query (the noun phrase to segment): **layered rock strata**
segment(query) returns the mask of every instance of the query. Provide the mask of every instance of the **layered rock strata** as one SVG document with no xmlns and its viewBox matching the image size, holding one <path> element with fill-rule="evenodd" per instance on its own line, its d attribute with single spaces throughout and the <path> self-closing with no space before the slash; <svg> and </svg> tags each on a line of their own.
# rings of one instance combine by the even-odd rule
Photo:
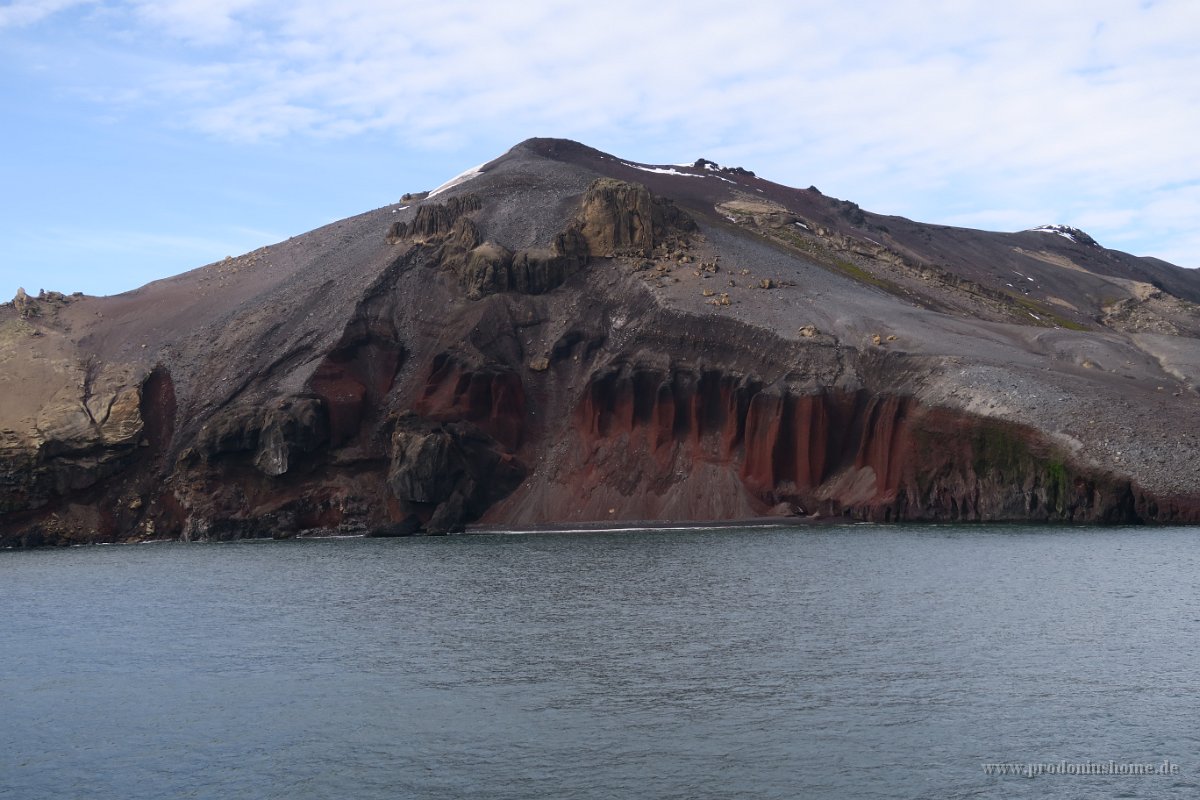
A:
<svg viewBox="0 0 1200 800">
<path fill-rule="evenodd" d="M 21 546 L 158 538 L 215 539 L 327 531 L 387 535 L 566 522 L 735 519 L 768 515 L 894 521 L 1196 522 L 1200 517 L 1200 481 L 1189 466 L 1200 445 L 1193 433 L 1200 368 L 1192 300 L 1157 287 L 1109 304 L 1112 327 L 1010 321 L 1037 314 L 972 271 L 910 297 L 930 261 L 904 235 L 860 248 L 852 226 L 880 226 L 870 215 L 807 190 L 802 202 L 748 173 L 697 165 L 689 176 L 629 165 L 569 143 L 535 140 L 517 148 L 456 189 L 371 213 L 111 299 L 19 294 L 0 314 L 0 545 Z M 1047 283 L 1061 278 L 1059 256 L 1042 256 Z M 1166 273 L 1157 282 L 1187 295 L 1186 278 Z M 967 311 L 979 304 L 996 318 L 972 319 Z M 1111 286 L 1136 286 L 1136 278 L 1112 277 Z M 1109 258 L 1093 241 L 1087 257 Z M 875 266 L 837 262 L 850 254 Z"/>
</svg>

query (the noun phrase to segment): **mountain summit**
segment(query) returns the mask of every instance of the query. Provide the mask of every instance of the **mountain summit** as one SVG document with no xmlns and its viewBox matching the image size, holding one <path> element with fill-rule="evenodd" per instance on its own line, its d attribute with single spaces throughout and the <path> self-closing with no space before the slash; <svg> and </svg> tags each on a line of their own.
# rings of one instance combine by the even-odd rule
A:
<svg viewBox="0 0 1200 800">
<path fill-rule="evenodd" d="M 567 522 L 742 519 L 770 515 L 836 516 L 872 520 L 1033 520 L 1114 522 L 1200 521 L 1200 397 L 1200 275 L 1163 262 L 1105 249 L 1081 231 L 1059 225 L 1001 234 L 917 223 L 702 159 L 690 165 L 639 165 L 566 140 L 532 139 L 438 189 L 121 295 L 101 298 L 20 292 L 0 315 L 0 545 L 285 535 L 330 530 L 388 535 Z"/>
</svg>

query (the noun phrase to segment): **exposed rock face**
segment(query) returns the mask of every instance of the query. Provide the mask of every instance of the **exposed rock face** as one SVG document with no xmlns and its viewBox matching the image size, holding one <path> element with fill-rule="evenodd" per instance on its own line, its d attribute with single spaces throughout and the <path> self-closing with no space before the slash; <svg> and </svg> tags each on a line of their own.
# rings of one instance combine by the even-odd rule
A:
<svg viewBox="0 0 1200 800">
<path fill-rule="evenodd" d="M 462 254 L 456 253 L 442 262 L 456 273 L 472 300 L 499 292 L 512 291 L 524 294 L 542 294 L 557 287 L 587 264 L 589 257 L 588 245 L 576 228 L 572 227 L 556 236 L 551 247 L 520 251 L 514 254 L 495 242 L 485 242 Z"/>
<path fill-rule="evenodd" d="M 673 372 L 629 368 L 593 376 L 577 410 L 568 451 L 573 454 L 560 471 L 553 516 L 568 519 L 604 518 L 598 505 L 639 506 L 647 519 L 657 517 L 661 499 L 681 495 L 700 502 L 714 468 L 737 475 L 746 514 L 764 514 L 781 503 L 799 513 L 844 514 L 873 521 L 1025 519 L 1043 521 L 1131 522 L 1140 518 L 1131 484 L 1073 463 L 1069 455 L 1026 427 L 989 421 L 942 409 L 928 409 L 910 397 L 860 391 L 801 393 L 713 370 Z M 673 518 L 707 519 L 712 512 L 671 508 Z"/>
<path fill-rule="evenodd" d="M 601 255 L 651 255 L 656 244 L 663 243 L 670 235 L 695 231 L 695 224 L 690 217 L 671 202 L 663 198 L 654 198 L 644 186 L 602 177 L 592 184 L 584 198 L 580 221 L 582 234 L 592 252 Z"/>
<path fill-rule="evenodd" d="M 412 222 L 396 222 L 389 228 L 386 239 L 391 245 L 408 241 L 431 248 L 436 265 L 455 275 L 471 299 L 506 291 L 537 295 L 553 290 L 588 264 L 592 256 L 650 255 L 656 244 L 667 244 L 697 229 L 693 220 L 668 200 L 652 197 L 644 186 L 603 178 L 594 181 L 582 198 L 580 212 L 545 246 L 513 251 L 495 241 L 485 240 L 471 214 L 481 209 L 481 202 L 475 194 L 452 198 L 443 204 L 421 206 Z"/>
<path fill-rule="evenodd" d="M 421 205 L 410 222 L 395 222 L 388 230 L 387 238 L 391 244 L 406 239 L 428 241 L 449 236 L 453 238 L 452 233 L 467 213 L 481 209 L 480 198 L 472 194 L 451 198 L 444 203 Z M 459 231 L 458 236 L 464 235 Z"/>
<path fill-rule="evenodd" d="M 1145 289 L 1136 296 L 1117 301 L 1104 307 L 1101 320 L 1107 327 L 1127 333 L 1158 333 L 1172 336 L 1193 338 L 1200 337 L 1200 306 L 1178 298 L 1146 285 Z"/>
<path fill-rule="evenodd" d="M 1183 270 L 1105 250 L 1093 241 L 1047 233 L 982 234 L 881 217 L 812 191 L 795 191 L 703 160 L 694 167 L 643 170 L 571 142 L 532 139 L 450 191 L 344 221 L 287 242 L 109 299 L 23 294 L 0 308 L 0 542 L 15 546 L 155 538 L 214 539 L 334 530 L 377 535 L 451 532 L 468 526 L 652 519 L 733 519 L 780 513 L 877 520 L 1021 520 L 1111 522 L 1200 521 L 1200 397 L 1200 280 Z"/>
<path fill-rule="evenodd" d="M 18 313 L 23 317 L 27 316 L 30 304 L 28 296 L 24 288 L 19 286 L 12 302 Z"/>
<path fill-rule="evenodd" d="M 406 426 L 396 430 L 392 439 L 392 456 L 388 474 L 388 485 L 401 504 L 419 518 L 427 511 L 425 529 L 433 533 L 461 531 L 465 523 L 478 518 L 497 500 L 510 493 L 523 479 L 525 470 L 516 459 L 493 439 L 467 424 L 455 423 L 430 428 L 418 425 L 416 431 Z"/>
<path fill-rule="evenodd" d="M 0 471 L 0 485 L 6 488 L 0 495 L 0 511 L 8 512 L 46 507 L 56 497 L 85 490 L 126 468 L 136 456 L 143 429 L 140 406 L 141 387 L 128 385 L 130 375 L 124 370 L 98 370 L 88 367 L 71 371 L 61 386 L 47 399 L 25 434 L 10 429 L 0 432 L 0 464 L 10 460 L 11 465 Z"/>
<path fill-rule="evenodd" d="M 331 408 L 316 398 L 294 398 L 279 401 L 274 407 L 254 406 L 238 406 L 224 409 L 199 431 L 194 450 L 188 453 L 209 460 L 233 454 L 252 454 L 252 464 L 266 476 L 279 476 L 287 472 L 292 459 L 298 454 L 311 452 L 329 442 L 330 434 Z"/>
</svg>

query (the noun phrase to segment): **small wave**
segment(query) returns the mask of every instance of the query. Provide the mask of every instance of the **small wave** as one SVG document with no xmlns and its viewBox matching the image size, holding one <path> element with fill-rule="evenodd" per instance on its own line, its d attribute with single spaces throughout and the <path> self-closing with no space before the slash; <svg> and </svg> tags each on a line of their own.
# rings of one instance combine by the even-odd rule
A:
<svg viewBox="0 0 1200 800">
<path fill-rule="evenodd" d="M 597 526 L 577 528 L 498 529 L 476 530 L 467 532 L 473 535 L 517 535 L 603 533 L 693 531 L 740 530 L 759 528 L 789 527 L 785 524 L 707 525 L 655 525 L 624 527 L 601 527 Z"/>
</svg>

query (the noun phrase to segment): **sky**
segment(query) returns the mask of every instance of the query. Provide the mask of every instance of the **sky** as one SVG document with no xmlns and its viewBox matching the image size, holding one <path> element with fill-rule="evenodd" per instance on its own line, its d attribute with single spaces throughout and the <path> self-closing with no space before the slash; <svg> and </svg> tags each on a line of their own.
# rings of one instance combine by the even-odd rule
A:
<svg viewBox="0 0 1200 800">
<path fill-rule="evenodd" d="M 23 288 L 114 294 L 398 200 L 403 193 L 431 188 L 533 136 L 566 137 L 641 163 L 683 163 L 702 157 L 754 170 L 760 177 L 854 201 L 868 210 L 930 222 L 996 230 L 1020 230 L 1051 222 L 1077 226 L 1107 246 L 1200 268 L 1200 4 L 1190 0 L 939 1 L 643 2 L 464 2 L 460 0 L 0 0 L 0 300 Z"/>
</svg>

